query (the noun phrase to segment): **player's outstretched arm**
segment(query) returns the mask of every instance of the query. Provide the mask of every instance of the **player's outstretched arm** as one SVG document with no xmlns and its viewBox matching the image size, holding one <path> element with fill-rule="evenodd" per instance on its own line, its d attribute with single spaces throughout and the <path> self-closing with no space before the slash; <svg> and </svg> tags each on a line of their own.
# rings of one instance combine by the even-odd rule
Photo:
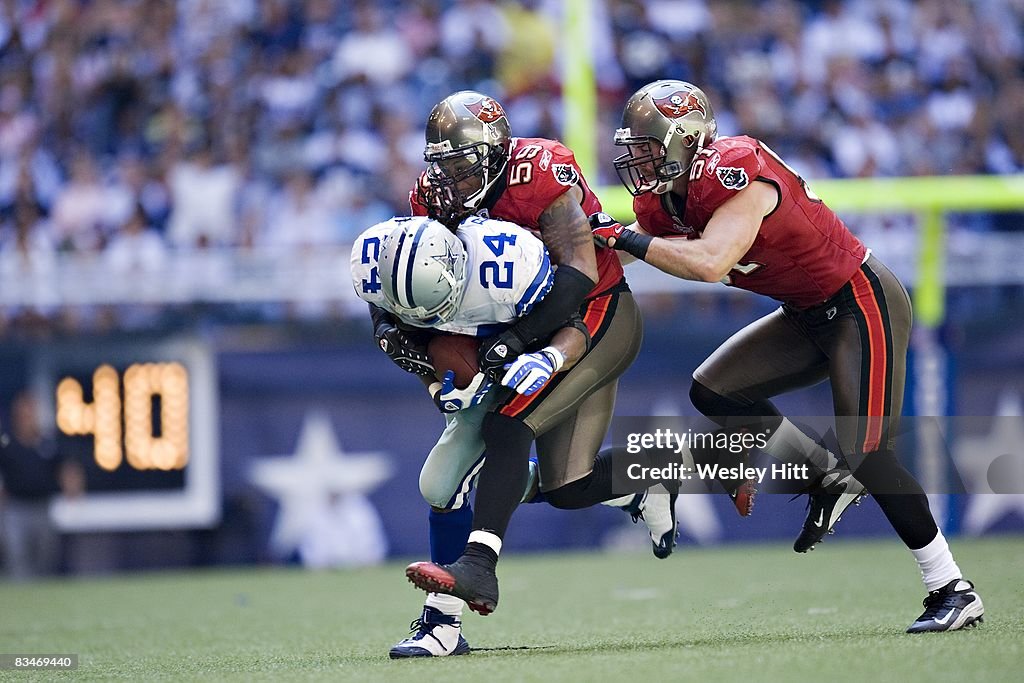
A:
<svg viewBox="0 0 1024 683">
<path fill-rule="evenodd" d="M 653 238 L 620 229 L 621 235 L 607 235 L 608 246 L 626 251 L 667 273 L 684 279 L 708 282 L 719 282 L 751 247 L 758 233 L 763 218 L 774 210 L 778 202 L 778 194 L 774 187 L 764 182 L 753 182 L 725 202 L 715 211 L 699 239 L 694 240 Z"/>
<path fill-rule="evenodd" d="M 764 182 L 754 182 L 721 205 L 713 214 L 699 240 L 678 240 L 655 239 L 652 243 L 645 260 L 659 269 L 682 278 L 707 282 L 717 282 L 724 278 L 750 248 L 758 234 L 763 218 L 775 208 L 779 195 L 774 187 Z"/>
</svg>

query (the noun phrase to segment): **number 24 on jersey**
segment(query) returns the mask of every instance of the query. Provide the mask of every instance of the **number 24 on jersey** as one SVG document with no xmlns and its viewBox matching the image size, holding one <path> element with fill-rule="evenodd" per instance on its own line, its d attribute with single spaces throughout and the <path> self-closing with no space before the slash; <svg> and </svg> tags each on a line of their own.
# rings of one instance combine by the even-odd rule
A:
<svg viewBox="0 0 1024 683">
<path fill-rule="evenodd" d="M 514 261 L 507 260 L 501 263 L 495 260 L 488 260 L 481 263 L 479 271 L 480 284 L 485 288 L 494 287 L 500 289 L 509 289 L 513 287 Z M 501 257 L 504 253 L 505 247 L 515 245 L 517 236 L 506 233 L 498 233 L 484 236 L 482 240 L 495 257 Z"/>
</svg>

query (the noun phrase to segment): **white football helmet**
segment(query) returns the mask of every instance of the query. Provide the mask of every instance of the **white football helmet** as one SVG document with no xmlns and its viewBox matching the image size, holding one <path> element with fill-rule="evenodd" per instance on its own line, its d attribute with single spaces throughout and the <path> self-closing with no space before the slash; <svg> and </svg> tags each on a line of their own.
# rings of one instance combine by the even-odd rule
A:
<svg viewBox="0 0 1024 683">
<path fill-rule="evenodd" d="M 386 222 L 395 225 L 381 245 L 378 266 L 384 296 L 394 312 L 406 323 L 419 327 L 432 327 L 451 320 L 461 304 L 467 277 L 466 250 L 459 238 L 438 221 L 425 217 L 395 217 Z"/>
</svg>

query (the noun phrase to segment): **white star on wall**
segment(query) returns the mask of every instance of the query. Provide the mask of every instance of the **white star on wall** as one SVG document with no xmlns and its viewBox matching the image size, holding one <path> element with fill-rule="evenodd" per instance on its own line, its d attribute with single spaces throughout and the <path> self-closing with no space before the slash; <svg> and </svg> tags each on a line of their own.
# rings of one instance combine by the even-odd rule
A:
<svg viewBox="0 0 1024 683">
<path fill-rule="evenodd" d="M 332 498 L 340 494 L 349 494 L 361 498 L 391 477 L 393 469 L 389 460 L 383 453 L 373 452 L 345 454 L 339 446 L 329 419 L 323 412 L 315 411 L 306 414 L 294 455 L 263 458 L 252 466 L 249 476 L 251 482 L 278 501 L 280 506 L 271 537 L 271 546 L 276 552 L 286 555 L 296 550 L 315 524 L 322 511 L 329 508 Z"/>
<path fill-rule="evenodd" d="M 1009 514 L 1015 512 L 1024 518 L 1024 422 L 1020 395 L 1006 391 L 1000 397 L 991 429 L 987 435 L 963 437 L 956 441 L 954 456 L 959 471 L 969 482 L 968 491 L 992 491 L 988 476 L 993 462 L 1001 458 L 1010 458 L 1001 462 L 1010 464 L 1008 471 L 1000 471 L 1000 484 L 1004 491 L 1016 491 L 1022 493 L 977 493 L 970 496 L 962 523 L 964 532 L 973 535 L 980 534 Z"/>
</svg>

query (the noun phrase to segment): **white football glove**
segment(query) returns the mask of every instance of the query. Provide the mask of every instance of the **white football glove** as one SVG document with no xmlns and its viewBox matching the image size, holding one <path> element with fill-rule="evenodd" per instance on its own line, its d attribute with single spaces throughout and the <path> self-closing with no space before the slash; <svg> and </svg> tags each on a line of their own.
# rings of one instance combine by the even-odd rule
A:
<svg viewBox="0 0 1024 683">
<path fill-rule="evenodd" d="M 444 413 L 453 413 L 479 404 L 493 384 L 493 381 L 482 372 L 478 372 L 468 386 L 463 389 L 459 389 L 454 386 L 455 371 L 449 370 L 445 375 L 442 382 L 433 382 L 429 388 L 430 393 L 439 410 Z"/>
<path fill-rule="evenodd" d="M 539 351 L 520 355 L 512 362 L 504 366 L 506 372 L 501 381 L 502 385 L 512 388 L 519 394 L 529 396 L 539 391 L 564 364 L 564 356 L 556 348 L 548 346 Z"/>
</svg>

